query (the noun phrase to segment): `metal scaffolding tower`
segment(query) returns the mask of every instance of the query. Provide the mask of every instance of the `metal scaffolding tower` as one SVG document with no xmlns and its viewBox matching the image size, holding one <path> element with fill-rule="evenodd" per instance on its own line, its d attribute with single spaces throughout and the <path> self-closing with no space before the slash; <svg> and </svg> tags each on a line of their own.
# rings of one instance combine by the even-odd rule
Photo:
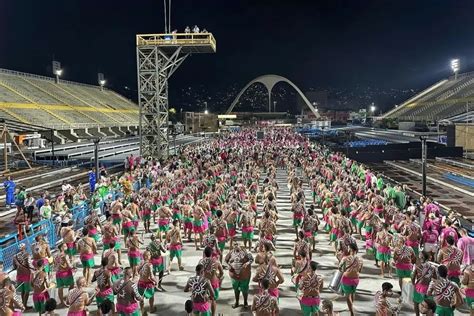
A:
<svg viewBox="0 0 474 316">
<path fill-rule="evenodd" d="M 168 80 L 190 53 L 216 53 L 216 41 L 211 33 L 172 33 L 170 34 L 146 34 L 136 35 L 138 94 L 140 113 L 140 156 L 146 157 L 160 158 L 167 155 L 168 149 Z"/>
</svg>

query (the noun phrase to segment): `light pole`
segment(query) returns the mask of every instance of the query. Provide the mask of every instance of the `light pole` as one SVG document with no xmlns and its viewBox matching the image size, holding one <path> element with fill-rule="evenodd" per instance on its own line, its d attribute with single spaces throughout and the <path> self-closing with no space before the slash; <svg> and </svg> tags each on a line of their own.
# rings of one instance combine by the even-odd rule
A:
<svg viewBox="0 0 474 316">
<path fill-rule="evenodd" d="M 52 63 L 52 68 L 53 74 L 54 74 L 56 78 L 55 79 L 55 83 L 58 84 L 59 82 L 59 77 L 61 76 L 62 72 L 61 63 L 58 61 L 53 60 Z"/>
<path fill-rule="evenodd" d="M 457 79 L 457 75 L 459 71 L 460 67 L 460 63 L 459 59 L 452 59 L 451 62 L 451 68 L 454 74 L 454 78 L 455 80 Z"/>
<path fill-rule="evenodd" d="M 97 138 L 93 140 L 94 144 L 94 152 L 95 168 L 96 180 L 97 182 L 100 178 L 99 177 L 99 153 L 98 155 L 99 148 L 100 138 Z"/>
<path fill-rule="evenodd" d="M 373 128 L 374 117 L 376 109 L 376 107 L 372 101 L 371 107 L 370 105 L 371 121 L 371 125 Z"/>
<path fill-rule="evenodd" d="M 205 107 L 204 114 L 206 114 L 206 116 L 209 112 L 207 106 L 207 101 L 204 101 Z"/>
<path fill-rule="evenodd" d="M 50 139 L 51 143 L 52 159 L 52 164 L 54 167 L 55 163 L 55 156 L 54 139 L 54 133 L 53 129 L 50 129 L 50 137 L 51 135 Z"/>
<path fill-rule="evenodd" d="M 425 136 L 420 136 L 420 139 L 422 143 L 421 151 L 422 150 L 421 154 L 422 164 L 422 194 L 425 198 L 426 196 L 426 173 L 427 153 L 427 137 Z"/>
<path fill-rule="evenodd" d="M 318 103 L 316 102 L 312 102 L 313 107 L 314 107 L 316 112 L 318 112 L 318 108 L 317 107 Z"/>
<path fill-rule="evenodd" d="M 56 83 L 59 83 L 59 78 L 62 74 L 63 70 L 61 69 L 57 69 L 54 73 L 56 76 Z"/>
<path fill-rule="evenodd" d="M 106 83 L 106 81 L 104 77 L 104 74 L 102 73 L 98 73 L 98 82 L 100 86 L 101 91 L 103 91 L 103 87 Z"/>
</svg>

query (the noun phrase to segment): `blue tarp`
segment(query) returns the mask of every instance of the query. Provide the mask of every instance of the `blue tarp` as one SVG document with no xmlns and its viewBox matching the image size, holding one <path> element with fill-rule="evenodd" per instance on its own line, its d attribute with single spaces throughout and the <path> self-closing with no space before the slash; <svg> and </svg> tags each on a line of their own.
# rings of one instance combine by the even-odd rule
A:
<svg viewBox="0 0 474 316">
<path fill-rule="evenodd" d="M 461 184 L 469 187 L 473 187 L 474 189 L 474 180 L 458 175 L 457 175 L 450 173 L 445 173 L 444 176 L 445 178 L 450 180 Z"/>
</svg>

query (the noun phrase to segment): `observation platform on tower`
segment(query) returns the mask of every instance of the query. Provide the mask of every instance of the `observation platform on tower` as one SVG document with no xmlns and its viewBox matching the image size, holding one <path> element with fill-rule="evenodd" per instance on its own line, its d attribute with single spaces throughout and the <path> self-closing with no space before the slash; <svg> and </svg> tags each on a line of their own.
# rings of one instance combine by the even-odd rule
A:
<svg viewBox="0 0 474 316">
<path fill-rule="evenodd" d="M 165 52 L 172 53 L 179 47 L 181 47 L 181 53 L 187 54 L 192 53 L 216 53 L 216 41 L 212 33 L 171 33 L 167 34 L 136 34 L 136 43 L 137 47 L 144 46 L 157 46 Z"/>
</svg>

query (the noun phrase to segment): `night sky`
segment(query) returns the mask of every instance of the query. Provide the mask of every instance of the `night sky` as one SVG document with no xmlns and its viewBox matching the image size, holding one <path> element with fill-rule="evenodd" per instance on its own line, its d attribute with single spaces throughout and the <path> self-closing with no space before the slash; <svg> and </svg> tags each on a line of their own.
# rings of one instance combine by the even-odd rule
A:
<svg viewBox="0 0 474 316">
<path fill-rule="evenodd" d="M 461 0 L 395 1 L 374 0 L 370 1 L 347 0 L 307 1 L 289 0 L 285 1 L 173 0 L 172 5 L 172 27 L 182 31 L 186 25 L 205 27 L 216 36 L 218 51 L 215 55 L 192 55 L 175 74 L 170 83 L 173 96 L 186 86 L 203 85 L 210 91 L 216 91 L 233 83 L 242 86 L 258 75 L 272 73 L 286 76 L 305 91 L 311 87 L 336 87 L 348 89 L 356 85 L 368 85 L 378 88 L 420 89 L 450 74 L 449 60 L 454 57 L 461 58 L 461 72 L 474 70 L 474 1 Z M 63 64 L 65 79 L 96 84 L 97 72 L 104 72 L 110 88 L 120 91 L 126 86 L 136 89 L 135 33 L 161 33 L 164 29 L 162 0 L 137 0 L 66 0 L 62 1 L 34 0 L 0 0 L 0 67 L 45 75 L 50 75 L 50 62 L 53 56 Z"/>
</svg>

